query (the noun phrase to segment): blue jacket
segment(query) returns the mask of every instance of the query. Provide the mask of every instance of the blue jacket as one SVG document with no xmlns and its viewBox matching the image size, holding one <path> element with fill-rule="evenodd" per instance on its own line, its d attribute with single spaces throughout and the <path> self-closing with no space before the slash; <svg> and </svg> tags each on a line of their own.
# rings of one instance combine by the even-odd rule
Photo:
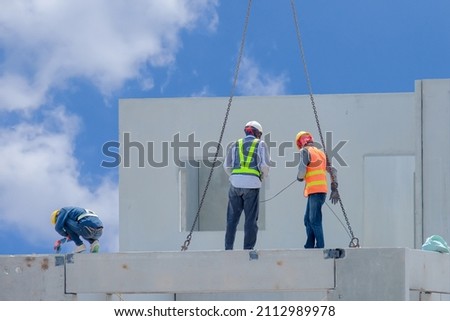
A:
<svg viewBox="0 0 450 321">
<path fill-rule="evenodd" d="M 66 231 L 65 225 L 67 220 L 71 220 L 78 221 L 80 215 L 88 213 L 88 211 L 95 215 L 93 212 L 83 208 L 77 207 L 64 207 L 60 209 L 55 226 L 55 230 L 61 235 L 66 237 L 68 235 Z M 96 228 L 104 227 L 101 221 L 97 216 L 87 216 L 79 221 L 82 225 L 90 226 Z"/>
</svg>

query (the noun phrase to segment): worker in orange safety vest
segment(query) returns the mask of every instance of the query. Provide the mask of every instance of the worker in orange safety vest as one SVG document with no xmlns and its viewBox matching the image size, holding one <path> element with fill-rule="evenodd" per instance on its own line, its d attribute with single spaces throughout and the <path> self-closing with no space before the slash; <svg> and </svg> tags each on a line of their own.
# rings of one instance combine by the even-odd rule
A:
<svg viewBox="0 0 450 321">
<path fill-rule="evenodd" d="M 339 201 L 339 194 L 337 190 L 338 183 L 336 169 L 330 165 L 327 166 L 326 154 L 314 144 L 313 137 L 310 132 L 300 131 L 296 136 L 295 141 L 300 153 L 300 159 L 297 176 L 297 180 L 305 183 L 303 194 L 307 199 L 307 204 L 304 216 L 304 224 L 306 228 L 307 239 L 304 248 L 324 248 L 324 236 L 322 222 L 322 207 L 325 201 L 328 190 L 327 172 L 332 176 L 330 199 L 334 205 Z"/>
</svg>

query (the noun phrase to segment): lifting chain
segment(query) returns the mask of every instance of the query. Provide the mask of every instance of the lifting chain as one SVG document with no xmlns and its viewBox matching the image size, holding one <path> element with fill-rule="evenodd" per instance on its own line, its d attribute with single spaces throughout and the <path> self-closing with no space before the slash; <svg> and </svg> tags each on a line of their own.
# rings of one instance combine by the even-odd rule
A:
<svg viewBox="0 0 450 321">
<path fill-rule="evenodd" d="M 326 155 L 325 145 L 321 129 L 317 110 L 314 99 L 311 82 L 308 71 L 302 41 L 299 25 L 297 13 L 295 6 L 295 0 L 290 0 L 291 4 L 296 31 L 297 38 L 304 70 L 304 72 L 309 92 L 309 95 L 315 118 L 321 142 L 324 149 Z M 339 201 L 340 207 L 344 216 L 351 238 L 349 246 L 350 247 L 360 248 L 359 242 L 359 239 L 355 237 L 353 231 L 351 227 L 339 193 Z M 330 171 L 331 179 L 333 183 L 336 179 L 332 171 Z M 331 165 L 327 155 L 326 157 L 327 167 Z"/>
<path fill-rule="evenodd" d="M 195 218 L 190 231 L 184 243 L 181 247 L 181 251 L 186 251 L 190 244 L 192 238 L 192 234 L 199 217 L 200 212 L 213 174 L 214 169 L 216 166 L 217 160 L 221 145 L 226 125 L 230 111 L 233 98 L 236 87 L 240 66 L 242 60 L 245 44 L 245 40 L 247 32 L 251 8 L 252 0 L 249 0 L 247 10 L 241 42 L 232 85 L 225 117 L 223 123 L 221 130 L 219 139 L 217 144 L 217 148 L 214 156 L 210 172 L 199 205 Z"/>
<path fill-rule="evenodd" d="M 242 37 L 231 90 L 225 116 L 221 130 L 219 139 L 209 175 L 199 205 L 195 218 L 189 233 L 180 249 L 185 252 L 188 248 L 192 239 L 192 234 L 199 217 L 200 212 L 204 202 L 218 157 L 226 125 L 229 115 L 234 94 L 236 87 L 240 66 L 242 59 L 250 14 L 252 2 L 252 0 L 249 0 L 247 10 Z M 307 84 L 309 90 L 309 94 L 322 146 L 325 146 L 318 116 L 317 108 L 316 108 L 310 79 L 307 67 L 298 20 L 294 0 L 291 0 L 291 5 L 293 13 L 296 30 L 297 38 L 299 46 Z M 339 196 L 339 203 L 345 219 L 351 238 L 349 247 L 360 248 L 359 239 L 355 237 L 342 202 L 340 195 Z M 335 179 L 334 175 L 331 171 L 331 177 L 333 183 Z M 331 166 L 327 156 L 327 166 Z"/>
</svg>

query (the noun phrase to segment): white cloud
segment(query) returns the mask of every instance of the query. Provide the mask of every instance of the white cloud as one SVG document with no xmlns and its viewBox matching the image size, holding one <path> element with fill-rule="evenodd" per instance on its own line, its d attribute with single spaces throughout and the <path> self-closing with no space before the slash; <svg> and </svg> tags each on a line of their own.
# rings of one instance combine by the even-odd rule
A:
<svg viewBox="0 0 450 321">
<path fill-rule="evenodd" d="M 18 74 L 5 74 L 0 76 L 0 110 L 3 109 L 8 111 L 17 110 L 26 110 L 30 107 L 38 106 L 44 102 L 44 99 L 47 88 L 40 88 L 31 84 L 26 78 Z"/>
<path fill-rule="evenodd" d="M 154 86 L 155 85 L 154 80 L 153 78 L 145 78 L 140 81 L 141 89 L 145 91 L 151 90 Z"/>
<path fill-rule="evenodd" d="M 137 77 L 143 65 L 158 66 L 168 66 L 174 62 L 175 56 L 180 47 L 180 38 L 179 34 L 182 29 L 193 29 L 199 24 L 205 25 L 207 29 L 215 30 L 217 23 L 217 16 L 214 12 L 218 0 L 185 0 L 111 1 L 107 0 L 85 1 L 0 0 L 0 44 L 2 61 L 0 67 L 0 84 L 6 84 L 8 79 L 16 80 L 17 86 L 0 87 L 0 109 L 14 109 L 35 108 L 42 104 L 47 91 L 59 86 L 72 77 L 87 77 L 106 95 L 119 88 L 127 80 Z M 35 92 L 26 99 L 14 99 L 24 89 L 24 93 Z M 205 16 L 212 17 L 205 20 Z"/>
<path fill-rule="evenodd" d="M 212 94 L 210 92 L 209 86 L 203 86 L 203 88 L 199 91 L 192 94 L 191 93 L 191 97 L 205 97 L 212 96 Z"/>
<path fill-rule="evenodd" d="M 83 120 L 61 108 L 56 108 L 40 123 L 32 123 L 33 113 L 47 105 L 52 98 L 49 93 L 65 90 L 72 79 L 82 78 L 92 82 L 106 98 L 128 80 L 137 79 L 145 91 L 154 87 L 154 78 L 148 67 L 168 67 L 169 77 L 177 52 L 181 48 L 180 35 L 181 30 L 193 30 L 200 26 L 205 32 L 214 32 L 218 19 L 215 11 L 219 0 L 149 0 L 145 1 L 109 0 L 84 1 L 76 0 L 0 0 L 0 111 L 3 117 L 14 111 L 22 111 L 15 114 L 14 127 L 0 127 L 0 155 L 2 162 L 0 169 L 0 215 L 1 229 L 18 231 L 27 242 L 45 242 L 50 248 L 57 236 L 49 221 L 50 212 L 59 207 L 72 205 L 90 208 L 98 212 L 105 224 L 105 230 L 102 238 L 103 250 L 118 250 L 118 185 L 106 177 L 94 189 L 84 184 L 79 169 L 79 161 L 74 154 L 74 141 Z"/>
<path fill-rule="evenodd" d="M 263 72 L 253 60 L 246 56 L 244 56 L 241 63 L 239 76 L 237 85 L 240 92 L 245 95 L 267 96 L 282 95 L 286 93 L 285 85 L 289 78 L 284 74 L 278 75 L 276 76 Z"/>
<path fill-rule="evenodd" d="M 78 165 L 73 152 L 73 139 L 77 133 L 79 120 L 74 116 L 68 115 L 63 108 L 58 108 L 47 115 L 46 120 L 40 124 L 22 123 L 13 128 L 4 128 L 0 130 L 0 158 L 2 162 L 0 169 L 0 218 L 2 222 L 2 227 L 9 226 L 10 230 L 19 231 L 26 242 L 47 242 L 50 250 L 53 242 L 58 236 L 49 221 L 50 213 L 57 208 L 71 205 L 91 208 L 99 213 L 107 226 L 104 238 L 109 249 L 114 250 L 118 248 L 117 230 L 118 220 L 118 195 L 116 185 L 105 179 L 95 190 L 91 191 L 79 181 Z M 53 128 L 61 128 L 56 133 Z"/>
</svg>

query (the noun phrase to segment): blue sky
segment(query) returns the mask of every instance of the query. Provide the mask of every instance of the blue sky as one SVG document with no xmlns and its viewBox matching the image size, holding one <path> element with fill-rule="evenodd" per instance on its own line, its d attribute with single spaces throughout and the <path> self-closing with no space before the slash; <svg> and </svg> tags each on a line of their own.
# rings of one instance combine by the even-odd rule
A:
<svg viewBox="0 0 450 321">
<path fill-rule="evenodd" d="M 107 226 L 101 240 L 102 251 L 113 252 L 118 250 L 118 168 L 103 168 L 101 162 L 109 159 L 101 153 L 104 143 L 118 140 L 118 100 L 122 98 L 212 97 L 229 95 L 248 4 L 248 0 L 64 0 L 0 0 L 0 239 L 0 254 L 53 253 L 53 242 L 59 238 L 49 221 L 50 213 L 59 207 L 73 205 L 90 208 L 98 212 Z M 450 78 L 450 0 L 381 0 L 373 1 L 351 0 L 295 0 L 308 68 L 314 94 L 412 92 L 417 79 Z M 238 81 L 236 95 L 304 95 L 308 94 L 296 36 L 290 0 L 253 0 L 243 58 Z"/>
</svg>

